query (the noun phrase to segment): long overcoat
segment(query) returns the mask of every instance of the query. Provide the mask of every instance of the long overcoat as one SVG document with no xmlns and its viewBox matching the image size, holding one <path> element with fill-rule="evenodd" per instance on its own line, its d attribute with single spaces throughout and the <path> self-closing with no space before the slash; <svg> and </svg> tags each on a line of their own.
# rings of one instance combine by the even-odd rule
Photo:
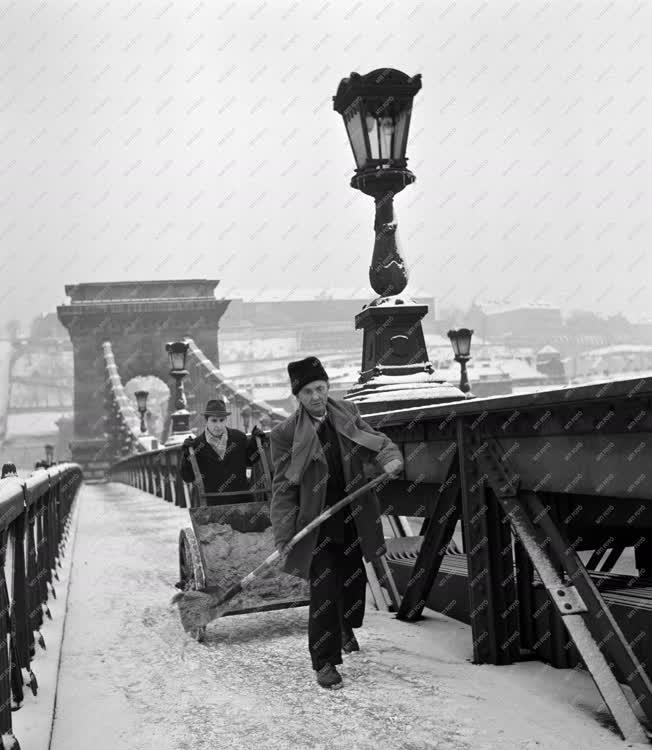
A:
<svg viewBox="0 0 652 750">
<path fill-rule="evenodd" d="M 306 410 L 301 405 L 295 413 L 274 428 L 270 434 L 272 460 L 274 468 L 271 519 L 276 544 L 286 544 L 291 537 L 321 513 L 325 506 L 328 465 L 314 423 Z M 342 459 L 346 495 L 369 481 L 369 469 L 381 470 L 384 465 L 395 459 L 403 460 L 400 450 L 387 436 L 371 427 L 363 420 L 355 403 L 329 397 L 327 407 L 329 417 L 337 433 Z M 364 493 L 348 507 L 353 517 L 363 555 L 369 562 L 386 552 L 380 516 L 380 507 L 375 491 Z M 308 581 L 313 552 L 320 532 L 317 528 L 290 550 L 283 566 L 284 571 Z"/>
<path fill-rule="evenodd" d="M 244 495 L 238 498 L 230 497 L 219 498 L 214 495 L 218 493 L 249 490 L 249 484 L 245 470 L 257 460 L 257 449 L 254 439 L 245 435 L 242 431 L 228 427 L 225 455 L 221 460 L 216 452 L 207 442 L 204 431 L 191 442 L 195 452 L 199 470 L 202 475 L 205 492 L 214 496 L 207 498 L 207 505 L 213 505 L 252 501 L 254 496 Z M 187 482 L 193 482 L 195 478 L 188 451 L 188 446 L 184 446 L 180 468 L 181 478 Z"/>
</svg>

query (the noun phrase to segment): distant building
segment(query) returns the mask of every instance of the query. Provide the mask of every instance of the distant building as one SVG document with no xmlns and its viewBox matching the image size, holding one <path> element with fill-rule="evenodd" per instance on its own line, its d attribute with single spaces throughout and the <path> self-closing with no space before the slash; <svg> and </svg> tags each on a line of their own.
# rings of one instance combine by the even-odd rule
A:
<svg viewBox="0 0 652 750">
<path fill-rule="evenodd" d="M 355 329 L 355 317 L 374 296 L 371 291 L 330 290 L 327 296 L 322 290 L 299 289 L 295 290 L 266 290 L 258 296 L 254 294 L 232 299 L 220 322 L 220 363 L 251 359 L 264 359 L 301 357 L 313 353 L 318 356 L 338 352 L 361 352 L 363 332 Z M 412 293 L 415 302 L 428 305 L 429 311 L 423 322 L 424 330 L 434 329 L 435 301 L 430 295 Z"/>
<path fill-rule="evenodd" d="M 512 346 L 531 346 L 540 347 L 545 345 L 559 337 L 563 330 L 563 324 L 561 308 L 544 303 L 517 304 L 488 304 L 480 306 L 485 315 L 483 330 L 477 332 L 490 341 L 507 343 Z"/>
<path fill-rule="evenodd" d="M 552 346 L 548 345 L 540 349 L 536 354 L 536 369 L 540 372 L 550 377 L 553 382 L 566 383 L 566 375 L 560 352 Z"/>
</svg>

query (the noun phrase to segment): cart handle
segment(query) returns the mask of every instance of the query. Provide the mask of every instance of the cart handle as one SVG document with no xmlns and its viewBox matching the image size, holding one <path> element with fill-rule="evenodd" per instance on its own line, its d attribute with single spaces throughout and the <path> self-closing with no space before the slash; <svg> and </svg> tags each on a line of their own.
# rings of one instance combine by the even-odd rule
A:
<svg viewBox="0 0 652 750">
<path fill-rule="evenodd" d="M 191 444 L 188 448 L 189 456 L 194 476 L 194 483 L 197 489 L 199 498 L 199 507 L 206 506 L 206 495 L 202 476 L 198 466 L 194 448 Z"/>
</svg>

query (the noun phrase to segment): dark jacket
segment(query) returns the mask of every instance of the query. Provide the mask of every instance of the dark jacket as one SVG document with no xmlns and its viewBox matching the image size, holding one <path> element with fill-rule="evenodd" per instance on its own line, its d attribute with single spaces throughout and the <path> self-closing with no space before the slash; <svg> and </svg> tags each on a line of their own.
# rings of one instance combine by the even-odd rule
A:
<svg viewBox="0 0 652 750">
<path fill-rule="evenodd" d="M 227 428 L 227 443 L 224 458 L 220 459 L 217 453 L 206 441 L 204 431 L 191 442 L 204 485 L 206 494 L 249 490 L 249 485 L 246 475 L 246 468 L 253 465 L 258 458 L 255 439 L 236 429 Z M 188 447 L 184 446 L 180 470 L 181 478 L 188 483 L 193 482 L 195 478 L 189 455 Z M 207 505 L 213 505 L 254 501 L 255 497 L 242 495 L 222 498 L 207 497 Z"/>
<path fill-rule="evenodd" d="M 304 408 L 300 407 L 294 414 L 271 431 L 271 449 L 273 465 L 273 494 L 270 514 L 276 544 L 284 544 L 324 510 L 327 498 L 328 472 L 327 460 L 313 422 Z M 385 435 L 374 429 L 363 420 L 355 403 L 329 397 L 327 407 L 329 418 L 336 431 L 339 444 L 346 494 L 350 493 L 369 480 L 369 468 L 379 470 L 393 459 L 402 460 L 401 450 Z M 355 526 L 364 556 L 369 562 L 385 552 L 379 502 L 375 492 L 370 491 L 355 499 L 348 510 L 355 520 Z M 319 533 L 319 527 L 290 550 L 283 567 L 285 572 L 308 580 L 311 561 Z"/>
</svg>

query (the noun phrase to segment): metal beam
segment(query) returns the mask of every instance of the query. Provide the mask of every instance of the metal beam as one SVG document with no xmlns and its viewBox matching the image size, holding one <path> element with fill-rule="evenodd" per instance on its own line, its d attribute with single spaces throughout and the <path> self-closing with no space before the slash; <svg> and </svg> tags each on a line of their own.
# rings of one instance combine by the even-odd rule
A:
<svg viewBox="0 0 652 750">
<path fill-rule="evenodd" d="M 460 483 L 458 462 L 453 459 L 447 480 L 440 488 L 429 523 L 397 615 L 397 619 L 413 621 L 420 617 L 440 567 L 442 559 L 452 538 L 460 513 Z"/>
</svg>

